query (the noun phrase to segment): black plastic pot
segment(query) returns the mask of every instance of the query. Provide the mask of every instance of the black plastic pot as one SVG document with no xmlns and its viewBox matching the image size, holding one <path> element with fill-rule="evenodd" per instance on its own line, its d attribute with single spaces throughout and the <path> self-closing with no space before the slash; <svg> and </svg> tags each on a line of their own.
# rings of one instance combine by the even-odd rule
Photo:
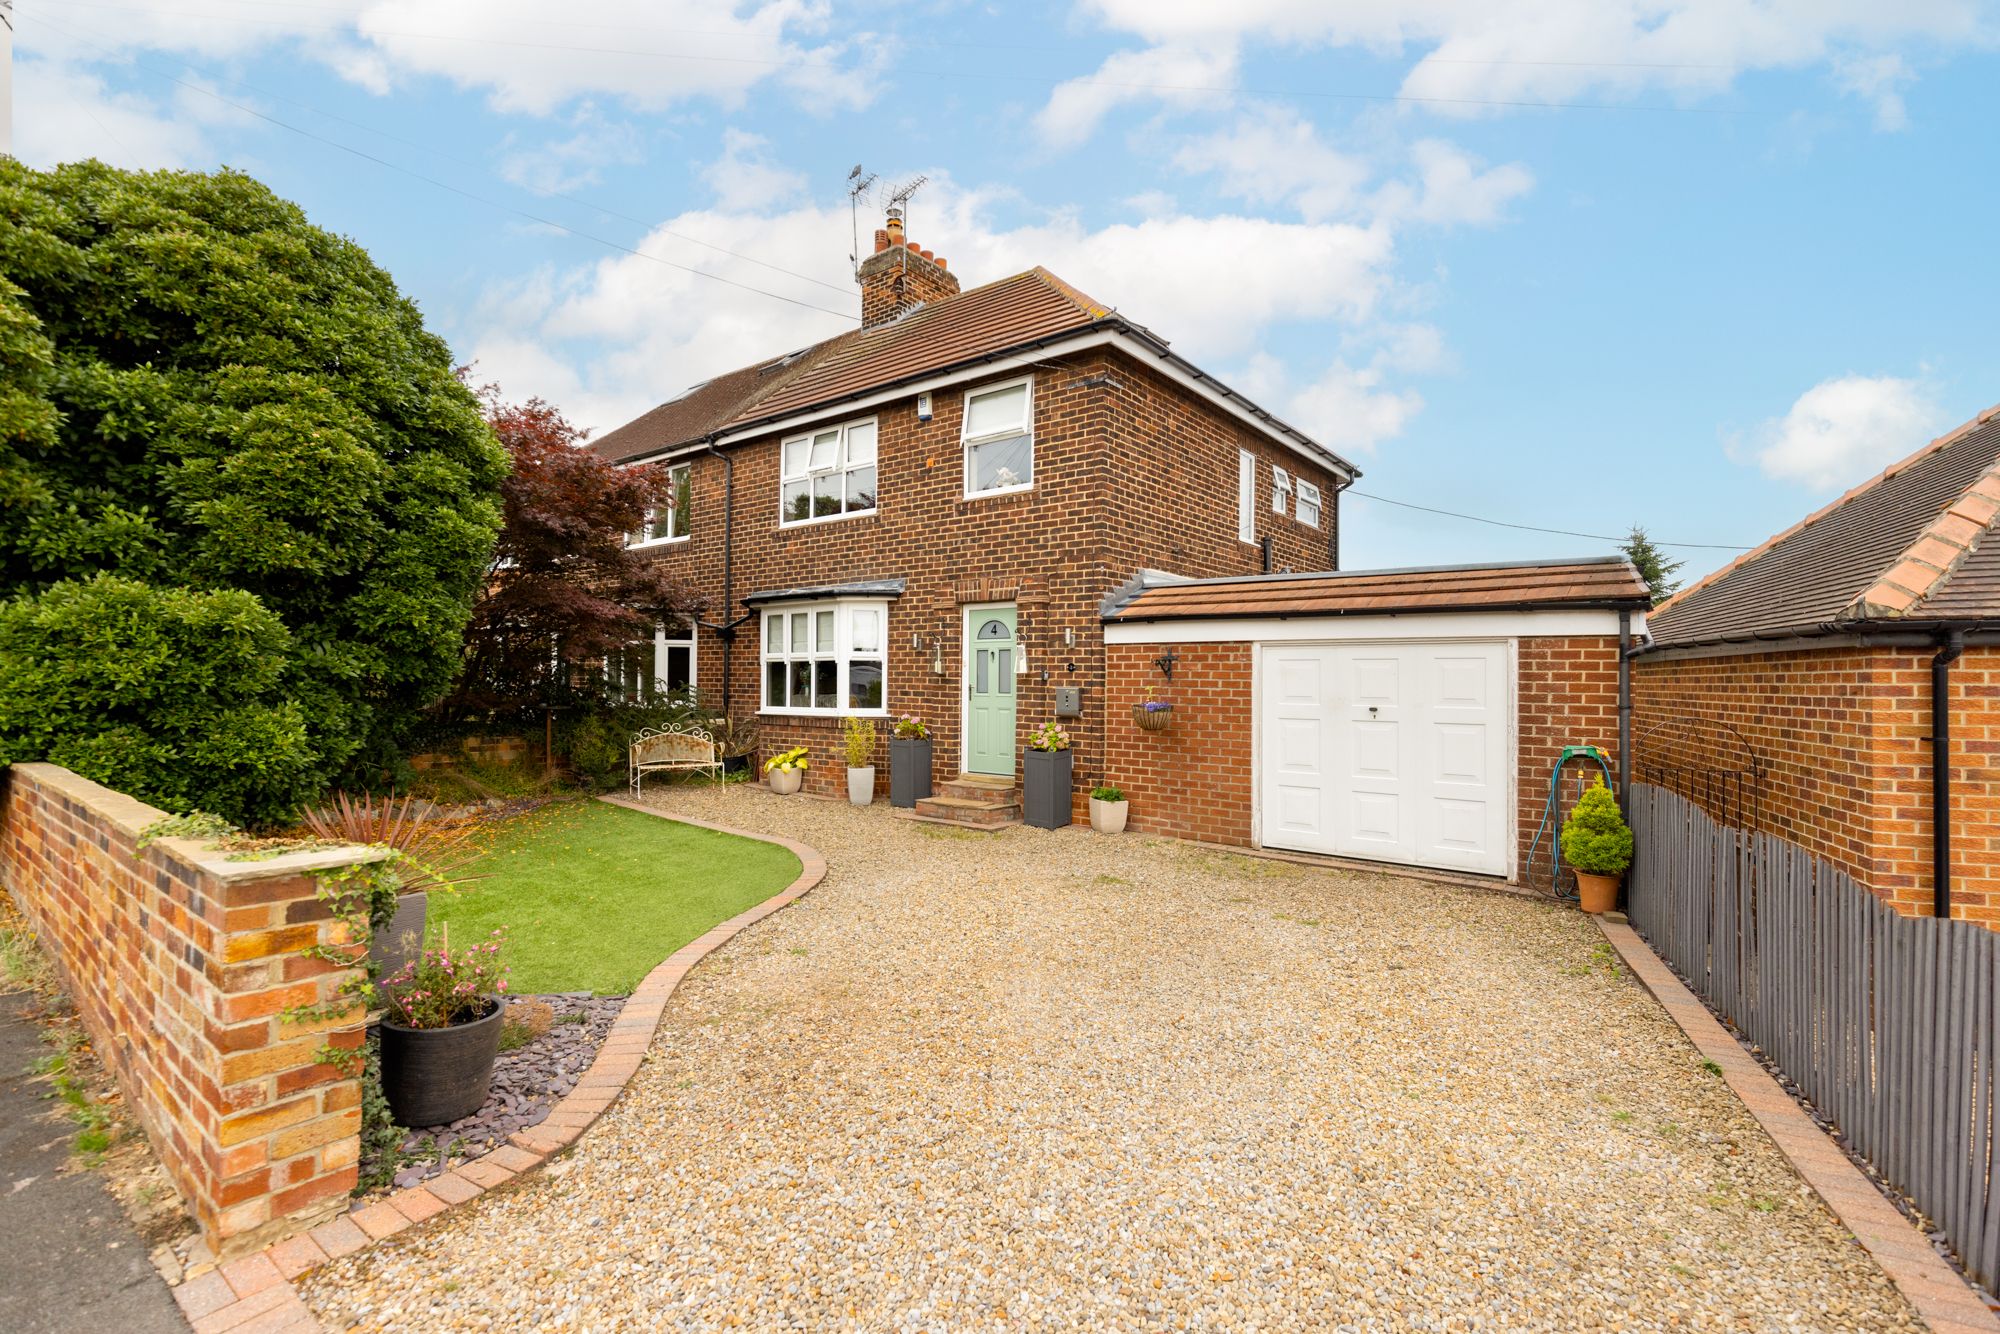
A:
<svg viewBox="0 0 2000 1334">
<path fill-rule="evenodd" d="M 750 770 L 750 755 L 728 755 L 723 757 L 722 764 L 722 769 L 725 774 L 746 773 Z"/>
<path fill-rule="evenodd" d="M 932 796 L 933 744 L 930 738 L 891 738 L 889 745 L 891 760 L 891 803 L 895 807 L 912 808 L 918 800 Z"/>
<path fill-rule="evenodd" d="M 475 1113 L 487 1100 L 502 1031 L 504 1005 L 496 999 L 484 1018 L 442 1029 L 412 1029 L 383 1018 L 380 1028 L 382 1086 L 396 1123 L 412 1129 L 440 1126 Z"/>
</svg>

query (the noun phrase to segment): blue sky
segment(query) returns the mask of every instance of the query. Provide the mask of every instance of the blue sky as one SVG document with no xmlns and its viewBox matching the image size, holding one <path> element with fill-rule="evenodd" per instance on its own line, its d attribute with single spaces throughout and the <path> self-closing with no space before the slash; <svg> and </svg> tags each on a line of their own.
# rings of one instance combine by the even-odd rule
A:
<svg viewBox="0 0 2000 1334">
<path fill-rule="evenodd" d="M 1755 543 L 1899 455 L 1999 400 L 2000 12 L 1975 0 L 1504 0 L 1353 4 L 1329 0 L 1100 0 L 1043 6 L 771 0 L 721 7 L 676 0 L 168 0 L 20 0 L 15 81 L 16 151 L 38 166 L 92 155 L 124 166 L 240 167 L 370 249 L 456 350 L 517 397 L 540 394 L 601 431 L 708 375 L 839 331 L 854 312 L 846 174 L 856 162 L 890 182 L 927 175 L 911 206 L 911 235 L 975 283 L 1043 263 L 1354 459 L 1367 494 L 1545 528 L 1616 534 L 1635 521 L 1673 542 Z M 1350 497 L 1342 553 L 1351 567 L 1597 552 L 1605 543 L 1467 522 Z M 1730 553 L 1686 548 L 1690 574 Z M 861 204 L 864 246 L 881 206 Z"/>
</svg>

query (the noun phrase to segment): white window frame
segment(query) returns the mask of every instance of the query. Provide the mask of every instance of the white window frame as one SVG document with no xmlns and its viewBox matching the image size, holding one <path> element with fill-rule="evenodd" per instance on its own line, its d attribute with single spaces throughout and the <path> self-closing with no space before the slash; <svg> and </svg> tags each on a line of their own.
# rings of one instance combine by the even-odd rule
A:
<svg viewBox="0 0 2000 1334">
<path fill-rule="evenodd" d="M 691 494 L 691 463 L 685 462 L 668 466 L 670 485 L 669 500 L 664 507 L 667 531 L 666 536 L 654 536 L 662 506 L 650 509 L 639 533 L 627 535 L 627 545 L 635 548 L 661 546 L 688 541 L 691 536 L 689 522 L 681 516 L 676 498 L 686 477 Z"/>
<path fill-rule="evenodd" d="M 1292 491 L 1292 478 L 1285 468 L 1274 465 L 1272 471 L 1272 513 L 1280 515 L 1287 515 Z"/>
<path fill-rule="evenodd" d="M 764 609 L 759 618 L 759 669 L 760 713 L 768 715 L 827 717 L 889 717 L 889 599 L 844 598 L 774 604 Z M 786 662 L 788 683 L 791 662 L 813 663 L 826 660 L 836 661 L 836 707 L 796 707 L 769 699 L 771 663 Z M 872 709 L 847 707 L 851 686 L 850 667 L 857 660 L 881 664 L 882 705 Z M 856 648 L 856 624 L 860 612 L 875 613 L 878 645 L 873 651 Z M 818 612 L 834 612 L 835 642 L 828 651 L 817 642 Z M 807 651 L 797 651 L 791 639 L 792 617 L 802 614 L 812 641 Z M 771 622 L 778 619 L 785 628 L 784 652 L 773 654 Z"/>
<path fill-rule="evenodd" d="M 1239 450 L 1238 536 L 1240 541 L 1254 545 L 1256 541 L 1255 504 L 1256 457 L 1249 449 Z"/>
<path fill-rule="evenodd" d="M 1030 375 L 967 388 L 963 397 L 961 427 L 961 445 L 963 476 L 963 498 L 968 500 L 1031 491 L 1034 486 L 1034 377 Z M 972 458 L 974 446 L 1011 437 L 1024 434 L 1028 442 L 1028 476 L 1027 481 L 1010 486 L 975 490 Z M 969 434 L 972 399 L 1016 388 L 1024 387 L 1022 420 L 1018 429 L 988 432 L 976 438 Z"/>
<path fill-rule="evenodd" d="M 686 628 L 685 636 L 669 637 L 665 622 L 657 626 L 655 636 L 655 683 L 665 683 L 668 679 L 667 667 L 669 648 L 685 648 L 688 653 L 688 669 L 686 689 L 692 694 L 697 688 L 699 671 L 699 627 L 692 616 L 681 619 Z"/>
<path fill-rule="evenodd" d="M 1297 521 L 1309 527 L 1319 529 L 1323 512 L 1321 505 L 1321 493 L 1318 485 L 1301 478 L 1296 480 L 1297 502 Z"/>
<path fill-rule="evenodd" d="M 794 528 L 876 515 L 879 511 L 881 437 L 878 418 L 870 416 L 842 422 L 835 426 L 822 425 L 784 438 L 780 443 L 780 486 L 777 500 L 779 527 Z M 841 513 L 794 519 L 788 517 L 784 493 L 789 485 L 801 482 L 807 483 L 809 497 L 813 480 L 826 474 L 840 477 L 843 508 Z M 845 509 L 846 481 L 849 474 L 862 468 L 875 471 L 875 504 L 865 509 Z M 831 466 L 814 469 L 811 465 L 811 441 L 829 431 L 839 432 L 836 460 Z M 864 426 L 872 429 L 875 437 L 874 458 L 865 463 L 853 463 L 849 457 L 851 433 Z M 806 458 L 804 471 L 788 471 L 786 458 L 794 444 L 805 444 Z"/>
</svg>

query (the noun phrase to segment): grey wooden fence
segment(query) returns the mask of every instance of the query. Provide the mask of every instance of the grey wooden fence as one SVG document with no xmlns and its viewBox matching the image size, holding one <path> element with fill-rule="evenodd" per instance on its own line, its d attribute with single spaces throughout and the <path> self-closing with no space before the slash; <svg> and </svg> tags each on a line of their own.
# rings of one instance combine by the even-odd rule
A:
<svg viewBox="0 0 2000 1334">
<path fill-rule="evenodd" d="M 1995 1189 L 1996 1097 L 2000 1097 L 2000 935 L 1977 924 L 1897 914 L 1834 866 L 1775 836 L 1730 829 L 1672 790 L 1640 782 L 1632 787 L 1631 814 L 1638 849 L 1627 903 L 1632 924 L 1710 1004 L 1764 1051 L 1871 1162 L 1948 1236 L 1969 1270 L 1992 1290 L 2000 1276 L 2000 1190 Z"/>
</svg>

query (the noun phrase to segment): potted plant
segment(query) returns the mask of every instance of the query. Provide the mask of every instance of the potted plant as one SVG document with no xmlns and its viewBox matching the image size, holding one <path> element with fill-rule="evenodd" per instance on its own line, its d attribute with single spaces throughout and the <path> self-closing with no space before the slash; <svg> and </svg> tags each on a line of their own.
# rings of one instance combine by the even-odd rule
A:
<svg viewBox="0 0 2000 1334">
<path fill-rule="evenodd" d="M 755 720 L 747 717 L 733 720 L 719 716 L 702 724 L 720 747 L 724 774 L 749 773 L 750 759 L 758 747 L 758 738 Z"/>
<path fill-rule="evenodd" d="M 891 799 L 893 807 L 913 808 L 917 801 L 932 795 L 933 749 L 930 731 L 921 718 L 914 715 L 905 715 L 894 723 L 889 745 L 891 760 Z"/>
<path fill-rule="evenodd" d="M 381 1085 L 397 1124 L 413 1128 L 437 1127 L 473 1114 L 487 1101 L 502 1031 L 507 968 L 500 956 L 505 933 L 496 930 L 490 939 L 453 956 L 447 926 L 441 929 L 435 949 L 427 946 L 379 988 L 386 1007 L 380 1026 Z"/>
<path fill-rule="evenodd" d="M 1611 911 L 1616 907 L 1620 881 L 1633 859 L 1634 839 L 1613 795 L 1600 776 L 1581 798 L 1566 820 L 1561 835 L 1561 853 L 1574 869 L 1578 885 L 1579 905 L 1585 913 L 1598 914 Z"/>
<path fill-rule="evenodd" d="M 1135 724 L 1148 732 L 1165 732 L 1171 729 L 1174 713 L 1174 707 L 1171 701 L 1154 695 L 1143 702 L 1132 705 Z"/>
<path fill-rule="evenodd" d="M 786 795 L 797 793 L 802 785 L 804 773 L 808 767 L 808 749 L 803 746 L 797 746 L 772 756 L 764 763 L 764 771 L 771 791 L 777 795 Z"/>
<path fill-rule="evenodd" d="M 846 772 L 849 802 L 862 807 L 871 804 L 874 796 L 875 768 L 873 760 L 878 730 L 872 720 L 847 716 L 843 721 L 843 745 L 847 766 Z"/>
<path fill-rule="evenodd" d="M 1073 758 L 1069 735 L 1052 719 L 1031 733 L 1024 754 L 1024 822 L 1031 826 L 1050 829 L 1065 827 L 1071 823 Z"/>
<path fill-rule="evenodd" d="M 1129 812 L 1129 803 L 1121 788 L 1107 782 L 1092 789 L 1089 806 L 1091 826 L 1096 832 L 1107 834 L 1119 834 L 1125 830 Z"/>
</svg>

